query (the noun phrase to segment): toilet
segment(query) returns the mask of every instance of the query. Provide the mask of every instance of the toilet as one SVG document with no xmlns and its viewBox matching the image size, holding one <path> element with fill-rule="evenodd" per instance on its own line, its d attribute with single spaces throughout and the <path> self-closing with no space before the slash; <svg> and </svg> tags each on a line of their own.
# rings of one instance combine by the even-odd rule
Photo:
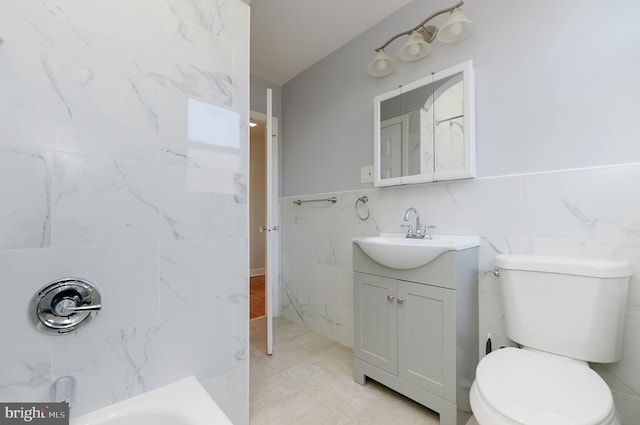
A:
<svg viewBox="0 0 640 425">
<path fill-rule="evenodd" d="M 622 339 L 629 281 L 633 269 L 628 262 L 619 260 L 517 255 L 497 255 L 495 262 L 499 275 L 503 301 L 507 336 L 523 348 L 510 347 L 496 350 L 484 357 L 478 364 L 470 393 L 470 404 L 478 425 L 621 425 L 610 389 L 600 376 L 591 369 L 587 362 L 606 363 L 619 361 L 622 351 Z"/>
</svg>

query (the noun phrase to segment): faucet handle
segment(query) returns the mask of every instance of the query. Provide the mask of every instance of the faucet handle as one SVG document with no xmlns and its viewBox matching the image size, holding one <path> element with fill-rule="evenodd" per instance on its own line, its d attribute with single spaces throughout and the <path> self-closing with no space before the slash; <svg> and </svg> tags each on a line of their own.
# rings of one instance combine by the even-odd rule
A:
<svg viewBox="0 0 640 425">
<path fill-rule="evenodd" d="M 431 229 L 435 228 L 437 226 L 431 225 L 421 225 L 416 228 L 416 232 L 415 233 L 417 237 L 431 239 L 432 237 L 430 230 Z"/>
<path fill-rule="evenodd" d="M 61 317 L 65 316 L 69 316 L 75 313 L 98 311 L 102 308 L 101 304 L 84 305 L 80 305 L 78 299 L 69 297 L 65 297 L 58 300 L 54 300 L 52 304 L 53 308 L 53 312 L 57 315 Z"/>
<path fill-rule="evenodd" d="M 399 227 L 407 227 L 407 235 L 412 235 L 414 234 L 413 227 L 412 225 L 408 224 L 403 224 Z"/>
<path fill-rule="evenodd" d="M 430 229 L 434 229 L 437 227 L 434 225 L 425 225 L 424 228 L 424 234 L 427 239 L 432 239 L 432 235 L 430 231 Z"/>
</svg>

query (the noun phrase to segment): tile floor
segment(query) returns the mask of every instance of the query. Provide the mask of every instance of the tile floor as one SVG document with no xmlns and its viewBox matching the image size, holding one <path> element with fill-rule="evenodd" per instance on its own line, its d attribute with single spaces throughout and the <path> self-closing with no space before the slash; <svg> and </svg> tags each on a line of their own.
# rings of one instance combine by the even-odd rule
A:
<svg viewBox="0 0 640 425">
<path fill-rule="evenodd" d="M 274 324 L 274 355 L 266 356 L 266 325 L 264 317 L 250 321 L 250 425 L 315 425 L 376 425 L 439 425 L 438 414 L 404 397 L 371 380 L 364 387 L 353 381 L 352 350 L 314 333 L 305 327 L 283 319 L 275 319 Z"/>
</svg>

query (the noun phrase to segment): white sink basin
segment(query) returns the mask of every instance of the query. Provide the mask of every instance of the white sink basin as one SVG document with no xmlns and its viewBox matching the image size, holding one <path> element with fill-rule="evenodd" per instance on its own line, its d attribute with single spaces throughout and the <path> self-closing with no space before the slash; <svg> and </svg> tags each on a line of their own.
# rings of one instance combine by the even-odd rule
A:
<svg viewBox="0 0 640 425">
<path fill-rule="evenodd" d="M 379 236 L 353 238 L 353 242 L 357 244 L 368 256 L 381 265 L 396 269 L 413 269 L 429 263 L 445 252 L 452 250 L 456 251 L 471 248 L 479 245 L 479 238 L 474 236 L 434 235 L 432 239 L 414 239 L 406 238 L 401 234 L 383 234 Z"/>
</svg>

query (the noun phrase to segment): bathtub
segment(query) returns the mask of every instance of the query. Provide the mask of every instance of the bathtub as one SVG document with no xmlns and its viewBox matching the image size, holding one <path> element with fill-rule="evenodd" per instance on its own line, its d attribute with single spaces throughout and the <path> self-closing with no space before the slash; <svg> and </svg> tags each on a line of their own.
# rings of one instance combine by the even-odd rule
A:
<svg viewBox="0 0 640 425">
<path fill-rule="evenodd" d="M 233 425 L 219 407 L 194 377 L 185 379 L 90 413 L 71 420 L 69 425 Z"/>
</svg>

